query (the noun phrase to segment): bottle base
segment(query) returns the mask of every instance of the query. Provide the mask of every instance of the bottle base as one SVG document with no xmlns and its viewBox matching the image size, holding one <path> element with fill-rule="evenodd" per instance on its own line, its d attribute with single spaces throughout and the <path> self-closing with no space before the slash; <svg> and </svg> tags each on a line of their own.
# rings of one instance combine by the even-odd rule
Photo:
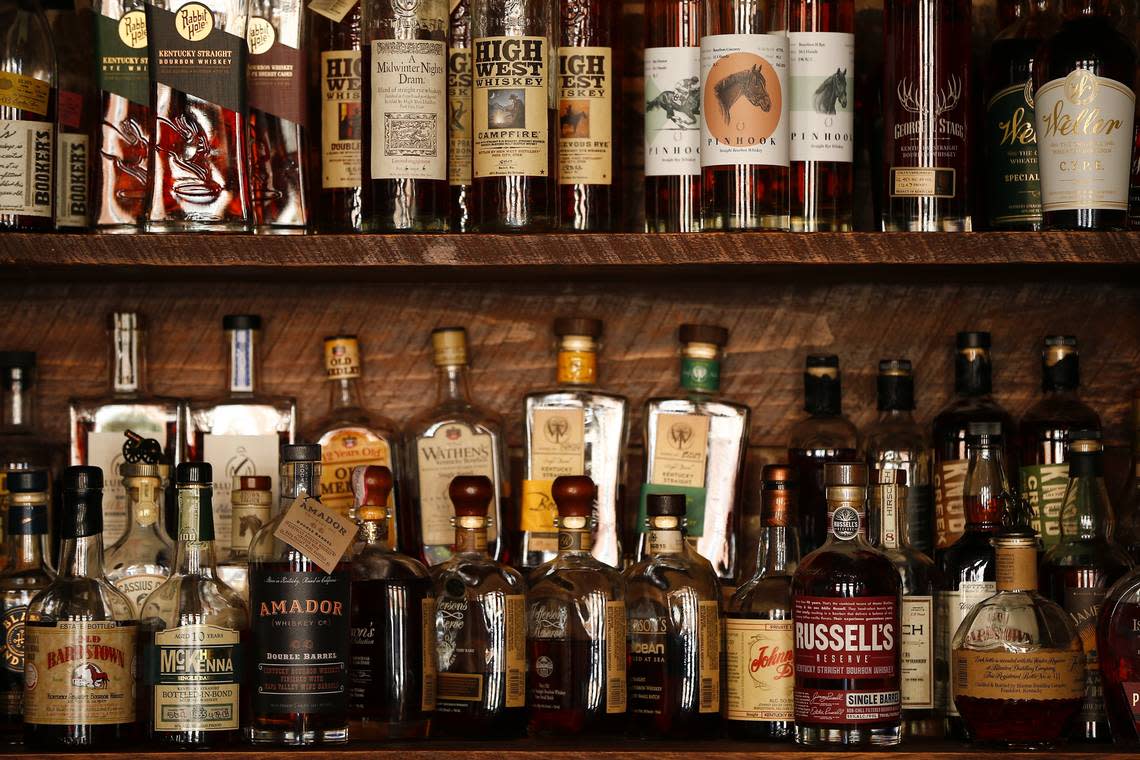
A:
<svg viewBox="0 0 1140 760">
<path fill-rule="evenodd" d="M 329 744 L 342 744 L 347 743 L 349 735 L 348 727 L 336 727 L 336 728 L 317 730 L 265 729 L 251 729 L 250 738 L 251 743 L 257 745 L 302 746 Z"/>
<path fill-rule="evenodd" d="M 251 233 L 253 229 L 250 223 L 233 221 L 227 222 L 204 220 L 183 220 L 179 221 L 145 222 L 144 231 L 148 233 L 166 234 L 187 233 L 205 233 L 234 234 Z"/>
<path fill-rule="evenodd" d="M 845 727 L 807 726 L 798 723 L 795 728 L 795 739 L 797 744 L 808 746 L 848 746 L 853 745 L 876 746 L 892 746 L 900 744 L 902 733 L 900 725 L 881 727 Z"/>
</svg>

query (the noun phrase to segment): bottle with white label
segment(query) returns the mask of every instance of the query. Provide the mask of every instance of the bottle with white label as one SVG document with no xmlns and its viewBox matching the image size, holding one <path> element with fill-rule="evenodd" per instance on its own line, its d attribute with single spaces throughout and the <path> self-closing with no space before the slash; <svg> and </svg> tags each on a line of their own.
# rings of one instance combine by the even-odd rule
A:
<svg viewBox="0 0 1140 760">
<path fill-rule="evenodd" d="M 170 575 L 175 546 L 162 526 L 161 517 L 164 505 L 163 470 L 169 471 L 168 465 L 141 461 L 128 461 L 120 466 L 120 474 L 127 496 L 127 529 L 117 542 L 108 548 L 105 560 L 108 579 L 131 600 L 137 614 L 149 596 Z M 130 443 L 130 438 L 124 448 L 125 453 Z"/>
<path fill-rule="evenodd" d="M 261 374 L 259 351 L 262 322 L 257 315 L 226 315 L 222 321 L 228 359 L 228 393 L 220 398 L 190 403 L 189 459 L 210 463 L 216 479 L 213 494 L 217 547 L 226 552 L 231 546 L 231 493 L 236 477 L 263 475 L 272 476 L 278 473 L 280 446 L 294 441 L 297 421 L 296 401 L 290 397 L 262 394 L 258 387 Z"/>
</svg>

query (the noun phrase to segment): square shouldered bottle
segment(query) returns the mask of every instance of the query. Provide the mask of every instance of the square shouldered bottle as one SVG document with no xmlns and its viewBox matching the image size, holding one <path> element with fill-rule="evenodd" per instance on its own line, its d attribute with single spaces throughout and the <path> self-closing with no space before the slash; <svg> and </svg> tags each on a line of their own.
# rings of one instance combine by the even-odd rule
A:
<svg viewBox="0 0 1140 760">
<path fill-rule="evenodd" d="M 732 585 L 736 580 L 739 550 L 737 543 L 743 506 L 741 494 L 751 411 L 748 406 L 721 399 L 719 395 L 723 349 L 728 341 L 728 329 L 719 326 L 688 324 L 680 326 L 681 360 L 680 394 L 649 399 L 644 406 L 644 436 L 646 455 L 645 478 L 639 501 L 637 557 L 644 557 L 647 549 L 646 504 L 653 493 L 683 493 L 686 498 L 686 540 L 712 564 L 719 578 Z"/>
</svg>

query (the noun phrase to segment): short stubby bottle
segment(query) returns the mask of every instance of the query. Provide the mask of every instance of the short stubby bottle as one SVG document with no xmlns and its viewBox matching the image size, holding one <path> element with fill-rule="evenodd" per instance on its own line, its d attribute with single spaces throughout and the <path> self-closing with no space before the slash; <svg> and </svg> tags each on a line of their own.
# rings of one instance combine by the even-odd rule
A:
<svg viewBox="0 0 1140 760">
<path fill-rule="evenodd" d="M 555 479 L 550 490 L 558 510 L 558 556 L 535 569 L 528 578 L 527 621 L 529 730 L 533 734 L 577 735 L 616 731 L 624 722 L 626 707 L 626 630 L 625 583 L 619 571 L 591 556 L 591 523 L 597 491 L 591 478 L 584 476 L 562 476 Z"/>
</svg>

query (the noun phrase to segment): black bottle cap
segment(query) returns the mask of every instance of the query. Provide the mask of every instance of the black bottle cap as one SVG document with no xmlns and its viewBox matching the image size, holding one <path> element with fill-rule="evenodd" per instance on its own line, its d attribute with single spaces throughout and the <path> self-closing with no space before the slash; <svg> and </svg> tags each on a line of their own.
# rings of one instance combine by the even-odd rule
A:
<svg viewBox="0 0 1140 760">
<path fill-rule="evenodd" d="M 82 492 L 102 489 L 104 484 L 102 468 L 94 466 L 70 466 L 65 470 L 63 478 L 63 487 L 65 491 L 71 491 Z"/>
<path fill-rule="evenodd" d="M 554 320 L 553 332 L 555 336 L 560 337 L 571 335 L 590 337 L 596 339 L 600 338 L 603 332 L 603 323 L 600 319 L 577 317 L 561 317 Z"/>
<path fill-rule="evenodd" d="M 810 414 L 816 414 L 841 415 L 841 381 L 838 356 L 831 354 L 811 354 L 806 357 L 804 376 L 804 410 Z"/>
<path fill-rule="evenodd" d="M 261 317 L 257 315 L 227 315 L 223 317 L 223 330 L 260 330 L 262 326 Z"/>
<path fill-rule="evenodd" d="M 992 367 L 990 354 L 991 336 L 989 332 L 958 332 L 957 337 L 957 353 L 955 359 L 955 392 L 967 396 L 982 396 L 992 392 Z"/>
<path fill-rule="evenodd" d="M 47 491 L 49 482 L 48 471 L 44 469 L 28 469 L 24 470 L 12 470 L 7 473 L 7 488 L 10 493 L 42 493 Z"/>
<path fill-rule="evenodd" d="M 967 426 L 966 436 L 967 446 L 971 447 L 995 445 L 997 441 L 1001 439 L 1002 435 L 1002 425 L 998 422 L 970 422 Z"/>
<path fill-rule="evenodd" d="M 280 451 L 280 457 L 282 462 L 320 462 L 322 458 L 322 450 L 319 444 L 294 443 L 282 445 Z"/>
<path fill-rule="evenodd" d="M 0 351 L 0 368 L 7 369 L 15 368 L 24 369 L 34 369 L 36 365 L 36 353 L 31 351 Z"/>
<path fill-rule="evenodd" d="M 1079 356 L 1076 336 L 1053 335 L 1045 337 L 1041 358 L 1042 380 L 1042 387 L 1044 391 L 1076 390 L 1079 386 Z"/>
<path fill-rule="evenodd" d="M 103 475 L 101 468 L 90 466 L 73 466 L 66 469 L 63 476 L 63 505 L 61 519 L 61 539 L 72 539 L 101 534 L 103 529 L 102 501 Z"/>
<path fill-rule="evenodd" d="M 727 345 L 730 332 L 725 327 L 714 325 L 686 323 L 680 326 L 678 333 L 678 339 L 681 344 L 700 343 L 705 343 L 723 347 Z"/>
<path fill-rule="evenodd" d="M 877 380 L 877 406 L 880 411 L 895 410 L 909 411 L 914 409 L 914 383 L 911 361 L 904 359 L 884 359 L 879 362 Z"/>
<path fill-rule="evenodd" d="M 646 512 L 649 517 L 657 517 L 666 516 L 683 517 L 686 512 L 686 498 L 684 494 L 674 493 L 651 493 L 646 496 Z"/>
<path fill-rule="evenodd" d="M 212 467 L 209 463 L 199 462 L 185 462 L 178 465 L 176 471 L 176 483 L 178 486 L 201 485 L 212 485 L 213 481 L 212 471 Z"/>
</svg>

